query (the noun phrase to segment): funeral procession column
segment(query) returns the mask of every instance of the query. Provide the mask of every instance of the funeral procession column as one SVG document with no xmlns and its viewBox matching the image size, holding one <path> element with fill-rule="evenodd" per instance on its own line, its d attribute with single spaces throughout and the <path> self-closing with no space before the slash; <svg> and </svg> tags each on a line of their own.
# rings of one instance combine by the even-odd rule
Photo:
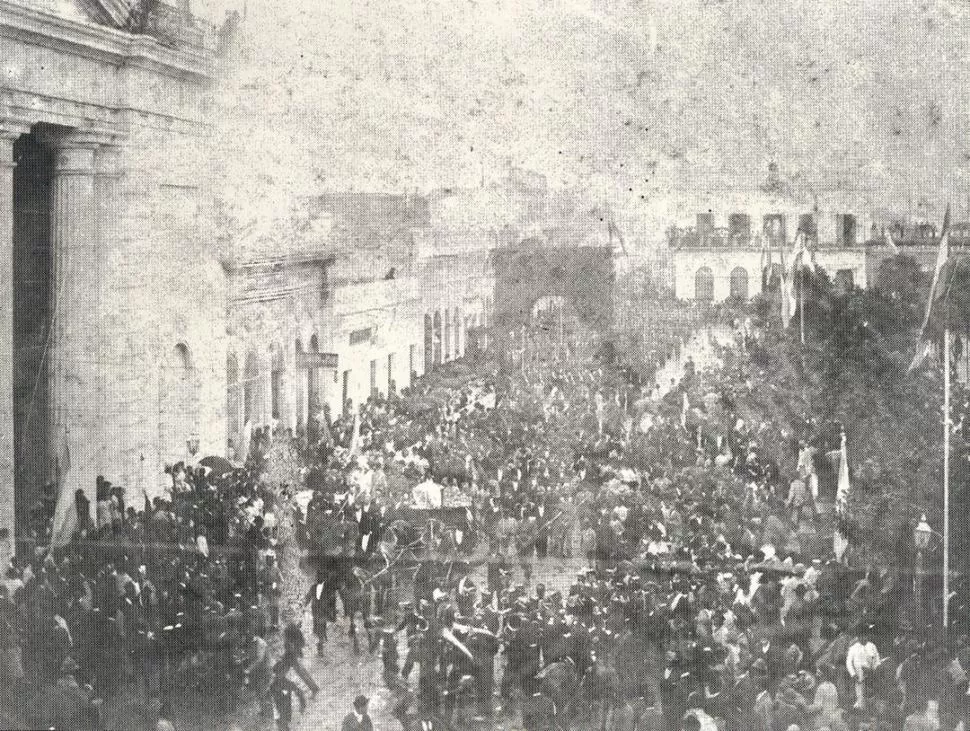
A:
<svg viewBox="0 0 970 731">
<path fill-rule="evenodd" d="M 95 482 L 99 467 L 100 420 L 109 418 L 101 410 L 98 389 L 101 367 L 98 318 L 99 280 L 102 274 L 97 229 L 98 218 L 95 195 L 95 162 L 97 139 L 81 132 L 71 132 L 57 140 L 51 227 L 54 267 L 54 328 L 51 355 L 52 420 L 53 432 L 50 442 L 56 451 L 62 486 L 72 495 L 81 488 L 90 501 L 92 512 L 96 501 Z"/>
<path fill-rule="evenodd" d="M 14 141 L 24 130 L 13 129 L 0 120 L 0 258 L 0 364 L 0 444 L 0 549 L 0 565 L 6 566 L 13 555 L 15 547 L 14 440 L 13 363 L 13 201 Z"/>
</svg>

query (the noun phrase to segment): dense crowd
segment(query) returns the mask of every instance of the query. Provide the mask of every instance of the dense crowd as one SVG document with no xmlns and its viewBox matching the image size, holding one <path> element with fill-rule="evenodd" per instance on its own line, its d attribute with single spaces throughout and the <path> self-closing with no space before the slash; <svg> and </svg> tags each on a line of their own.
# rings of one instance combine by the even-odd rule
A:
<svg viewBox="0 0 970 731">
<path fill-rule="evenodd" d="M 95 507 L 83 506 L 75 540 L 60 550 L 39 549 L 10 566 L 0 598 L 5 705 L 18 698 L 37 726 L 93 729 L 103 722 L 101 708 L 122 688 L 137 688 L 165 720 L 172 704 L 196 687 L 224 714 L 241 701 L 255 703 L 283 729 L 319 686 L 303 662 L 307 642 L 300 616 L 286 611 L 285 585 L 300 583 L 281 572 L 279 559 L 292 532 L 310 578 L 301 594 L 318 654 L 327 654 L 330 630 L 345 619 L 356 651 L 379 652 L 395 715 L 405 729 L 466 728 L 492 720 L 537 729 L 592 727 L 615 729 L 965 729 L 970 651 L 963 620 L 956 621 L 948 644 L 924 626 L 931 602 L 913 614 L 912 582 L 889 566 L 859 565 L 852 552 L 833 554 L 828 458 L 811 425 L 791 438 L 790 461 L 780 464 L 758 445 L 774 435 L 770 425 L 753 421 L 735 387 L 687 362 L 681 379 L 668 385 L 638 383 L 608 364 L 555 362 L 524 363 L 499 371 L 456 363 L 398 394 L 375 398 L 337 418 L 321 413 L 302 434 L 256 430 L 247 465 L 174 466 L 169 494 L 142 505 L 126 505 L 126 491 L 101 480 Z M 275 449 L 302 465 L 302 484 L 272 486 L 263 475 Z M 536 580 L 551 561 L 577 567 L 587 565 L 565 582 Z M 415 506 L 416 493 L 432 490 L 440 507 Z M 347 722 L 365 725 L 364 698 Z M 40 504 L 33 517 L 42 534 L 46 507 Z M 359 643 L 357 617 L 369 642 Z"/>
<path fill-rule="evenodd" d="M 324 513 L 345 513 L 343 524 L 353 526 L 358 506 L 375 516 L 370 552 L 394 558 L 398 535 L 383 536 L 409 484 L 426 476 L 473 499 L 468 519 L 422 547 L 435 560 L 419 562 L 413 592 L 397 611 L 385 600 L 379 637 L 387 681 L 404 727 L 467 727 L 495 713 L 520 714 L 527 729 L 594 723 L 610 728 L 924 728 L 955 728 L 965 720 L 969 653 L 961 621 L 949 646 L 925 626 L 931 603 L 912 615 L 912 586 L 891 566 L 846 565 L 853 549 L 834 555 L 831 498 L 819 494 L 832 469 L 810 430 L 792 437 L 790 464 L 777 464 L 758 444 L 771 430 L 741 418 L 732 398 L 710 374 L 698 374 L 688 359 L 683 378 L 669 390 L 633 385 L 608 368 L 544 367 L 441 389 L 444 397 L 436 407 L 416 414 L 408 400 L 370 402 L 355 419 L 337 420 L 333 445 L 357 443 L 353 451 L 331 446 L 343 471 L 331 472 L 330 499 L 317 497 Z M 537 560 L 584 556 L 590 566 L 556 591 L 533 581 Z M 473 582 L 471 552 L 487 564 L 486 579 Z M 460 543 L 474 534 L 480 549 L 463 554 Z M 425 569 L 427 562 L 449 567 L 448 573 Z M 351 542 L 364 555 L 359 531 Z M 334 593 L 326 616 L 335 618 Z M 407 650 L 401 663 L 399 633 Z M 417 666 L 417 685 L 407 683 Z"/>
<path fill-rule="evenodd" d="M 99 476 L 93 510 L 78 495 L 78 526 L 71 542 L 60 549 L 39 545 L 33 554 L 13 560 L 0 587 L 0 640 L 5 710 L 26 727 L 96 728 L 105 722 L 101 709 L 122 690 L 138 695 L 163 718 L 170 715 L 172 701 L 193 688 L 201 688 L 218 711 L 227 712 L 240 700 L 259 693 L 270 682 L 265 664 L 252 663 L 266 652 L 265 635 L 278 618 L 272 607 L 277 604 L 283 582 L 275 558 L 279 526 L 278 492 L 264 485 L 255 468 L 188 468 L 182 463 L 171 468 L 171 486 L 166 495 L 126 505 L 126 491 Z"/>
</svg>

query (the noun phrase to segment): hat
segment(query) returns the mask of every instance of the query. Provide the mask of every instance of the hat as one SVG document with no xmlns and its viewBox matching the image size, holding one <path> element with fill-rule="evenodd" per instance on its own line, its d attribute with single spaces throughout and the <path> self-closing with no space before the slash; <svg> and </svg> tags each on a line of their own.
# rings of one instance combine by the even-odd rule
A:
<svg viewBox="0 0 970 731">
<path fill-rule="evenodd" d="M 369 700 L 366 696 L 362 695 L 358 695 L 355 699 L 353 703 L 355 709 L 359 711 L 363 711 L 368 706 Z"/>
<path fill-rule="evenodd" d="M 64 660 L 61 665 L 60 672 L 66 674 L 71 674 L 79 670 L 79 665 L 72 657 L 68 656 Z"/>
</svg>

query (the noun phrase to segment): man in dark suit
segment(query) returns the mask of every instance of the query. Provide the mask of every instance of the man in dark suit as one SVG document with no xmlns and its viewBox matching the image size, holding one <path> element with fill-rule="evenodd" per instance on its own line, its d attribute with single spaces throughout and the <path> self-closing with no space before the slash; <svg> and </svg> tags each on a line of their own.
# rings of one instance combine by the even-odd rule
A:
<svg viewBox="0 0 970 731">
<path fill-rule="evenodd" d="M 373 724 L 367 712 L 367 708 L 369 700 L 366 696 L 360 695 L 354 700 L 354 710 L 350 713 L 346 715 L 343 721 L 341 731 L 373 731 Z"/>
</svg>

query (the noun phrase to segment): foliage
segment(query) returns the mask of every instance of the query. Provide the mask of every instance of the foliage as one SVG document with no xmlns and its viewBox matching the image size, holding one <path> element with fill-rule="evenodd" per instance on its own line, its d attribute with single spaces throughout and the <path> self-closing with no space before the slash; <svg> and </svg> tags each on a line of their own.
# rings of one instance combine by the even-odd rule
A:
<svg viewBox="0 0 970 731">
<path fill-rule="evenodd" d="M 841 428 L 846 432 L 852 484 L 848 521 L 869 559 L 904 562 L 909 559 L 899 540 L 923 511 L 937 528 L 942 525 L 942 375 L 934 361 L 910 374 L 906 372 L 914 353 L 923 307 L 923 283 L 906 258 L 898 257 L 881 271 L 876 288 L 843 292 L 822 273 L 805 272 L 805 346 L 800 343 L 797 314 L 789 329 L 781 326 L 778 303 L 770 298 L 755 298 L 747 308 L 757 334 L 746 351 L 725 359 L 724 366 L 706 374 L 704 378 L 737 404 L 738 414 L 749 423 L 762 425 L 759 443 L 781 467 L 783 483 L 794 475 L 798 438 L 809 439 L 822 453 L 838 448 Z M 951 478 L 952 516 L 967 505 L 968 451 L 961 434 L 954 435 Z M 968 531 L 961 521 L 953 521 L 953 556 L 966 555 L 958 547 L 970 547 Z M 970 404 L 961 388 L 955 387 L 953 421 L 960 421 Z"/>
</svg>

